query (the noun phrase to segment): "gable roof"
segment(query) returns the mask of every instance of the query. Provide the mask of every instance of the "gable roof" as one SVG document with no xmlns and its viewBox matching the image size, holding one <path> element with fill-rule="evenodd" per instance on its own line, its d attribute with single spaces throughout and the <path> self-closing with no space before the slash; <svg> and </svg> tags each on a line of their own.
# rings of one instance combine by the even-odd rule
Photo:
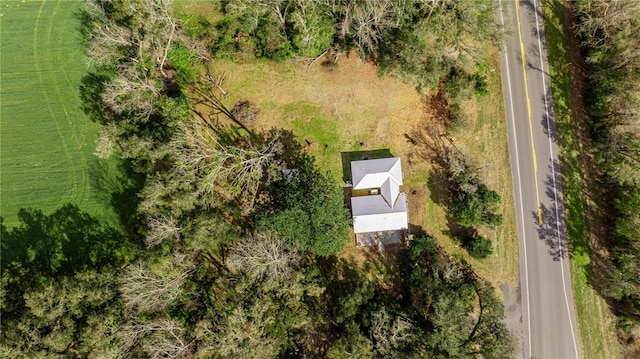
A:
<svg viewBox="0 0 640 359">
<path fill-rule="evenodd" d="M 399 188 L 403 181 L 400 159 L 396 157 L 371 160 L 355 161 L 351 162 L 353 187 L 354 190 L 363 189 L 379 189 L 379 194 L 351 197 L 354 232 L 359 233 L 400 230 L 408 228 L 407 202 L 405 193 L 401 193 Z"/>
<path fill-rule="evenodd" d="M 374 195 L 355 197 L 351 198 L 353 217 L 353 223 L 354 233 L 373 232 L 408 229 L 408 223 L 407 202 L 405 193 L 400 193 L 393 207 L 389 206 L 381 195 Z"/>
<path fill-rule="evenodd" d="M 379 188 L 381 194 L 390 206 L 394 206 L 399 193 L 399 186 L 403 184 L 403 175 L 401 169 L 400 157 L 388 158 L 369 160 L 355 161 L 351 162 L 353 189 L 364 189 Z"/>
</svg>

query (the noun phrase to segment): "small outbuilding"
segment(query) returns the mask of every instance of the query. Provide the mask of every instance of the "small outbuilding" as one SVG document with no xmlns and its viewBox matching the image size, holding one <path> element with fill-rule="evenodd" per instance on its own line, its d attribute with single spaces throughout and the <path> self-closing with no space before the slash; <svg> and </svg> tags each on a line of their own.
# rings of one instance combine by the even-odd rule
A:
<svg viewBox="0 0 640 359">
<path fill-rule="evenodd" d="M 377 245 L 381 247 L 386 244 L 401 243 L 406 234 L 408 227 L 408 207 L 406 194 L 400 191 L 400 187 L 403 183 L 403 174 L 399 157 L 355 161 L 351 161 L 352 187 L 351 207 L 353 218 L 353 226 L 356 239 L 358 245 Z"/>
</svg>

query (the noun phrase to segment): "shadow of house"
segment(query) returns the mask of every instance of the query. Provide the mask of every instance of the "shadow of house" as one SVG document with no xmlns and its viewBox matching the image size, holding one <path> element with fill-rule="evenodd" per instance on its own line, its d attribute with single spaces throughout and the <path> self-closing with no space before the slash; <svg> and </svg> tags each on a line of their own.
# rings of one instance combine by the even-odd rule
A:
<svg viewBox="0 0 640 359">
<path fill-rule="evenodd" d="M 390 150 L 391 149 L 379 149 L 377 150 L 363 151 L 341 152 L 341 157 L 343 174 L 342 178 L 345 183 L 349 183 L 352 179 L 351 166 L 352 161 L 375 159 L 389 158 L 394 157 Z"/>
</svg>

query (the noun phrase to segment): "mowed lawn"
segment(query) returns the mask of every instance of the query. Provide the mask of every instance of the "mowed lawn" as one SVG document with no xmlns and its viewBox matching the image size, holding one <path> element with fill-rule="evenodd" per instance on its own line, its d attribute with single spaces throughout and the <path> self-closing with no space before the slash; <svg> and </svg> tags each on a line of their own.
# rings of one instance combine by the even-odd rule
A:
<svg viewBox="0 0 640 359">
<path fill-rule="evenodd" d="M 99 167 L 93 154 L 98 126 L 90 121 L 81 109 L 79 87 L 82 76 L 87 72 L 78 31 L 79 22 L 76 17 L 81 2 L 68 0 L 48 1 L 4 1 L 0 3 L 1 61 L 0 159 L 1 167 L 0 213 L 8 227 L 17 225 L 17 213 L 20 208 L 33 207 L 49 213 L 65 203 L 74 203 L 82 209 L 100 217 L 114 214 L 109 210 L 108 201 L 92 184 L 90 169 Z"/>
</svg>

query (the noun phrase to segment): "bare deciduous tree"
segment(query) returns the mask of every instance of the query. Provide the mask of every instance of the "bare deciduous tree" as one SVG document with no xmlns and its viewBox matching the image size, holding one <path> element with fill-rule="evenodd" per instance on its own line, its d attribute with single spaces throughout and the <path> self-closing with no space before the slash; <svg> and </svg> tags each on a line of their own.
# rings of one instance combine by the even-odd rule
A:
<svg viewBox="0 0 640 359">
<path fill-rule="evenodd" d="M 143 2 L 149 15 L 145 23 L 151 31 L 157 35 L 151 37 L 152 48 L 154 49 L 156 62 L 158 63 L 159 70 L 164 77 L 168 77 L 164 71 L 164 66 L 177 29 L 177 25 L 169 14 L 169 7 L 172 0 L 147 0 Z"/>
<path fill-rule="evenodd" d="M 160 318 L 144 322 L 135 319 L 128 323 L 123 329 L 120 334 L 120 347 L 121 355 L 125 356 L 129 353 L 131 349 L 139 345 L 151 358 L 183 358 L 188 357 L 192 350 L 193 342 L 185 340 L 184 335 L 185 330 L 177 320 L 166 318 Z"/>
<path fill-rule="evenodd" d="M 225 9 L 230 12 L 235 13 L 246 13 L 253 12 L 256 19 L 256 21 L 261 13 L 269 12 L 276 18 L 281 28 L 284 28 L 286 24 L 289 7 L 291 3 L 289 0 L 232 0 L 227 3 Z"/>
<path fill-rule="evenodd" d="M 192 342 L 189 342 L 183 338 L 183 332 L 185 331 L 176 320 L 170 319 L 161 319 L 157 324 L 158 329 L 152 331 L 144 343 L 143 347 L 152 358 L 178 358 L 187 357 L 191 350 Z"/>
<path fill-rule="evenodd" d="M 373 313 L 371 327 L 373 339 L 375 340 L 375 348 L 379 355 L 384 358 L 393 358 L 396 354 L 398 349 L 403 343 L 407 342 L 411 339 L 412 335 L 411 331 L 412 327 L 411 323 L 407 320 L 401 317 L 392 318 L 387 309 L 383 307 L 382 309 Z"/>
<path fill-rule="evenodd" d="M 136 46 L 135 41 L 131 30 L 119 25 L 112 23 L 106 23 L 96 28 L 93 34 L 93 38 L 88 47 L 87 52 L 87 59 L 90 65 L 95 65 L 112 64 L 123 58 L 120 47 Z"/>
<path fill-rule="evenodd" d="M 160 87 L 155 79 L 148 76 L 146 72 L 139 69 L 133 64 L 118 66 L 118 75 L 112 80 L 106 83 L 104 91 L 101 96 L 103 103 L 117 113 L 130 113 L 142 121 L 147 121 L 156 110 L 155 102 L 160 92 Z"/>
<path fill-rule="evenodd" d="M 193 174 L 202 181 L 197 187 L 203 196 L 212 198 L 217 195 L 222 195 L 231 199 L 239 196 L 246 210 L 253 207 L 259 188 L 269 167 L 283 167 L 277 156 L 284 150 L 277 136 L 266 144 L 260 145 L 247 144 L 246 148 L 238 146 L 221 144 L 218 140 L 218 135 L 211 128 L 192 121 L 193 123 L 181 125 L 181 132 L 175 139 L 177 171 Z"/>
<path fill-rule="evenodd" d="M 447 147 L 447 156 L 446 160 L 449 167 L 448 171 L 451 177 L 455 177 L 469 175 L 469 173 L 473 171 L 473 164 L 470 156 L 456 149 L 457 148 Z"/>
<path fill-rule="evenodd" d="M 269 312 L 271 309 L 268 301 L 263 301 L 252 305 L 248 312 L 243 307 L 238 307 L 227 317 L 225 321 L 215 333 L 213 347 L 216 353 L 223 357 L 267 358 L 272 358 L 278 355 L 278 339 L 270 336 L 265 332 L 267 326 L 272 325 L 276 319 Z"/>
<path fill-rule="evenodd" d="M 112 64 L 113 60 L 129 57 L 126 61 L 139 63 L 143 61 L 143 55 L 147 55 L 156 61 L 159 71 L 165 78 L 164 65 L 178 26 L 169 14 L 170 0 L 134 0 L 127 4 L 114 3 L 110 0 L 86 0 L 88 13 L 94 20 L 95 24 L 92 40 L 88 49 L 89 61 L 96 64 Z M 117 23 L 114 16 L 108 16 L 104 4 L 110 4 L 115 12 L 117 7 L 128 7 L 125 9 L 119 9 L 131 14 L 128 28 Z"/>
<path fill-rule="evenodd" d="M 96 148 L 93 154 L 99 158 L 104 159 L 109 158 L 112 154 L 116 152 L 118 140 L 117 139 L 121 132 L 121 130 L 115 123 L 109 123 L 101 126 L 100 130 L 96 139 Z"/>
<path fill-rule="evenodd" d="M 142 261 L 136 264 L 132 264 L 127 267 L 120 279 L 120 290 L 126 307 L 142 312 L 153 312 L 163 310 L 182 293 L 182 286 L 190 275 L 196 268 L 194 263 L 188 255 L 175 252 L 172 256 L 170 262 L 165 264 L 165 268 L 158 273 L 150 268 L 150 266 Z"/>
<path fill-rule="evenodd" d="M 370 54 L 374 53 L 378 43 L 382 38 L 384 30 L 399 26 L 399 22 L 394 4 L 392 0 L 367 0 L 354 6 L 352 12 L 352 19 L 350 24 L 356 46 L 361 54 Z"/>
<path fill-rule="evenodd" d="M 148 231 L 149 231 L 145 239 L 146 247 L 152 247 L 168 239 L 176 239 L 179 237 L 181 229 L 178 225 L 178 221 L 174 216 L 162 214 L 158 217 L 150 217 L 147 219 Z"/>
<path fill-rule="evenodd" d="M 615 0 L 611 1 L 584 1 L 576 9 L 580 20 L 575 29 L 580 33 L 590 34 L 585 37 L 586 44 L 593 47 L 599 45 L 604 41 L 608 40 L 616 32 L 628 26 L 629 22 L 640 17 L 640 3 L 632 0 Z"/>
<path fill-rule="evenodd" d="M 230 266 L 239 271 L 245 272 L 253 278 L 278 281 L 289 277 L 294 267 L 300 259 L 298 252 L 285 250 L 282 241 L 278 239 L 274 233 L 268 232 L 266 233 L 259 233 L 251 237 L 241 241 L 233 245 L 230 250 L 227 259 Z"/>
</svg>

